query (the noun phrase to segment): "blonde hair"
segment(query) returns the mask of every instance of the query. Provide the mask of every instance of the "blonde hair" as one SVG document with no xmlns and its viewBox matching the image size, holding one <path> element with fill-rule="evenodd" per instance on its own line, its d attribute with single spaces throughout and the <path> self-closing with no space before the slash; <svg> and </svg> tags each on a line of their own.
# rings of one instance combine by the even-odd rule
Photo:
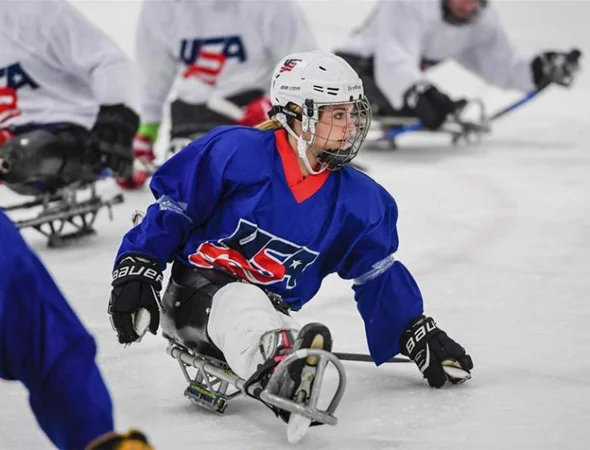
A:
<svg viewBox="0 0 590 450">
<path fill-rule="evenodd" d="M 276 119 L 271 118 L 255 126 L 255 128 L 265 131 L 271 130 L 275 130 L 284 128 L 282 124 Z M 287 106 L 288 109 L 294 112 L 301 112 L 301 107 L 293 103 L 288 103 Z M 289 116 L 287 119 L 287 123 L 292 129 L 294 124 L 295 118 Z"/>
<path fill-rule="evenodd" d="M 278 120 L 274 119 L 268 119 L 263 122 L 257 125 L 256 126 L 257 129 L 265 131 L 271 130 L 275 130 L 283 128 L 283 126 Z"/>
</svg>

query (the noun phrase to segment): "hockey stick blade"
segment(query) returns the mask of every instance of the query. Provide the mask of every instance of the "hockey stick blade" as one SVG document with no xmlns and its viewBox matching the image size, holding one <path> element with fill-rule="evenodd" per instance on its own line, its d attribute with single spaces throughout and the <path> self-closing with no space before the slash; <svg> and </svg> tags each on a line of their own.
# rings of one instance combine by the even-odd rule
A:
<svg viewBox="0 0 590 450">
<path fill-rule="evenodd" d="M 467 371 L 463 369 L 457 361 L 449 359 L 442 362 L 443 369 L 451 381 L 456 384 L 459 384 L 471 379 L 471 374 Z"/>
<path fill-rule="evenodd" d="M 131 218 L 133 226 L 136 226 L 140 224 L 145 216 L 145 212 L 141 210 L 135 210 L 132 214 Z"/>
<path fill-rule="evenodd" d="M 151 316 L 148 310 L 144 308 L 140 308 L 133 316 L 133 326 L 135 331 L 139 337 L 136 342 L 140 342 L 148 330 L 151 319 Z"/>
</svg>

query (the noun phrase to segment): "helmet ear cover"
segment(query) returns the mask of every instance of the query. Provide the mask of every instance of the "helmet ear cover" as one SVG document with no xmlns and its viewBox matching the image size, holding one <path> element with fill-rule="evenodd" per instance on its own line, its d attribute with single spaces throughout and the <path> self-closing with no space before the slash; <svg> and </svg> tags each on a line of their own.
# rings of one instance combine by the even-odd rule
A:
<svg viewBox="0 0 590 450">
<path fill-rule="evenodd" d="M 302 123 L 302 129 L 304 132 L 309 130 L 310 118 L 317 122 L 319 118 L 319 109 L 315 108 L 314 99 L 305 99 L 304 104 L 304 113 L 294 110 L 294 108 L 290 107 L 294 103 L 290 103 L 288 106 L 274 105 L 268 113 L 269 118 L 281 113 L 285 115 L 289 123 L 296 119 Z M 292 127 L 292 123 L 288 124 Z M 299 106 L 297 109 L 301 109 Z"/>
<path fill-rule="evenodd" d="M 295 119 L 301 121 L 302 117 L 301 113 L 294 111 L 287 106 L 279 105 L 273 105 L 267 115 L 272 118 L 274 116 L 281 113 L 290 118 Z"/>
<path fill-rule="evenodd" d="M 305 102 L 304 102 L 308 118 L 309 117 L 313 117 L 314 115 L 314 103 L 312 99 L 306 99 Z"/>
</svg>

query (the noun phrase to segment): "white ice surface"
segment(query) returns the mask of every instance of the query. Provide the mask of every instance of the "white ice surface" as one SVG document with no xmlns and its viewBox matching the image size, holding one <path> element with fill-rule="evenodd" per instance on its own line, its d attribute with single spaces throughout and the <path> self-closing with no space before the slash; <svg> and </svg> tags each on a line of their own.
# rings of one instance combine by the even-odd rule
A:
<svg viewBox="0 0 590 450">
<path fill-rule="evenodd" d="M 285 427 L 263 407 L 250 399 L 232 401 L 224 418 L 197 409 L 182 397 L 185 382 L 175 362 L 165 354 L 162 337 L 146 336 L 141 344 L 124 348 L 117 343 L 106 313 L 112 261 L 123 233 L 129 228 L 130 212 L 151 202 L 149 191 L 126 193 L 126 203 L 115 208 L 114 223 L 103 213 L 98 221 L 99 234 L 67 249 L 48 250 L 40 234 L 23 233 L 45 262 L 78 314 L 98 340 L 98 359 L 115 401 L 117 428 L 142 427 L 159 449 L 278 449 L 283 448 L 344 449 L 586 449 L 590 438 L 590 201 L 590 71 L 584 71 L 572 91 L 554 87 L 494 126 L 494 133 L 479 146 L 452 148 L 444 137 L 410 136 L 400 140 L 402 148 L 396 152 L 363 151 L 358 160 L 370 167 L 370 174 L 391 192 L 399 204 L 400 259 L 411 269 L 424 294 L 427 313 L 472 353 L 476 367 L 469 383 L 436 391 L 429 388 L 413 365 L 391 365 L 378 368 L 364 363 L 347 364 L 349 384 L 338 414 L 340 425 L 315 428 L 297 447 L 286 443 Z M 578 47 L 590 54 L 590 34 L 587 30 L 590 2 L 495 2 L 514 42 L 526 53 L 537 49 Z M 333 331 L 336 350 L 365 352 L 364 329 L 348 284 L 334 277 L 326 280 L 317 298 L 295 317 L 302 321 L 324 321 Z M 15 383 L 0 383 L 0 449 L 51 448 L 28 408 L 25 390 Z M 336 44 L 369 12 L 372 1 L 308 1 L 303 3 L 324 49 Z M 80 2 L 76 4 L 131 53 L 138 2 Z M 434 74 L 439 84 L 452 92 L 481 96 L 492 109 L 519 96 L 487 87 L 452 64 Z M 0 187 L 1 204 L 11 203 L 17 196 Z M 114 193 L 117 186 L 105 181 L 100 191 Z"/>
</svg>

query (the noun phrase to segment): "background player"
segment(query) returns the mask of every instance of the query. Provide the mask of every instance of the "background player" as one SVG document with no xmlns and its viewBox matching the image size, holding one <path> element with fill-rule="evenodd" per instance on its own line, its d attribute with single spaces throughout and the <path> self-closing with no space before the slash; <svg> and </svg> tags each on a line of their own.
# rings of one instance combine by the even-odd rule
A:
<svg viewBox="0 0 590 450">
<path fill-rule="evenodd" d="M 30 179 L 35 179 L 34 186 L 44 192 L 79 180 L 92 181 L 104 167 L 109 167 L 117 174 L 128 176 L 131 171 L 133 158 L 131 143 L 139 123 L 138 117 L 133 110 L 133 67 L 130 61 L 113 41 L 65 0 L 43 0 L 34 2 L 0 2 L 0 157 L 7 166 L 19 167 L 19 174 L 0 170 L 0 176 L 17 186 L 26 184 Z M 45 176 L 39 181 L 39 173 Z"/>
<path fill-rule="evenodd" d="M 316 49 L 315 40 L 299 6 L 293 1 L 277 1 L 251 2 L 244 0 L 210 0 L 206 1 L 176 1 L 144 2 L 140 14 L 136 43 L 140 80 L 141 125 L 134 143 L 135 156 L 151 162 L 155 159 L 153 147 L 158 135 L 165 101 L 172 91 L 170 146 L 172 152 L 183 147 L 193 138 L 219 125 L 237 123 L 244 125 L 255 125 L 266 119 L 270 105 L 265 95 L 275 61 L 287 53 Z M 131 179 L 126 186 L 141 185 L 145 177 L 136 174 L 135 183 Z"/>
<path fill-rule="evenodd" d="M 423 71 L 447 59 L 453 59 L 490 83 L 503 88 L 513 88 L 528 92 L 548 81 L 562 84 L 573 76 L 572 69 L 563 52 L 555 51 L 545 51 L 532 58 L 519 56 L 509 40 L 496 13 L 486 0 L 434 0 L 420 1 L 388 0 L 379 2 L 367 22 L 339 47 L 337 53 L 345 59 L 359 72 L 376 116 L 385 117 L 397 116 L 418 117 L 426 127 L 433 130 L 439 128 L 448 116 L 466 103 L 452 100 L 422 75 Z"/>
</svg>

